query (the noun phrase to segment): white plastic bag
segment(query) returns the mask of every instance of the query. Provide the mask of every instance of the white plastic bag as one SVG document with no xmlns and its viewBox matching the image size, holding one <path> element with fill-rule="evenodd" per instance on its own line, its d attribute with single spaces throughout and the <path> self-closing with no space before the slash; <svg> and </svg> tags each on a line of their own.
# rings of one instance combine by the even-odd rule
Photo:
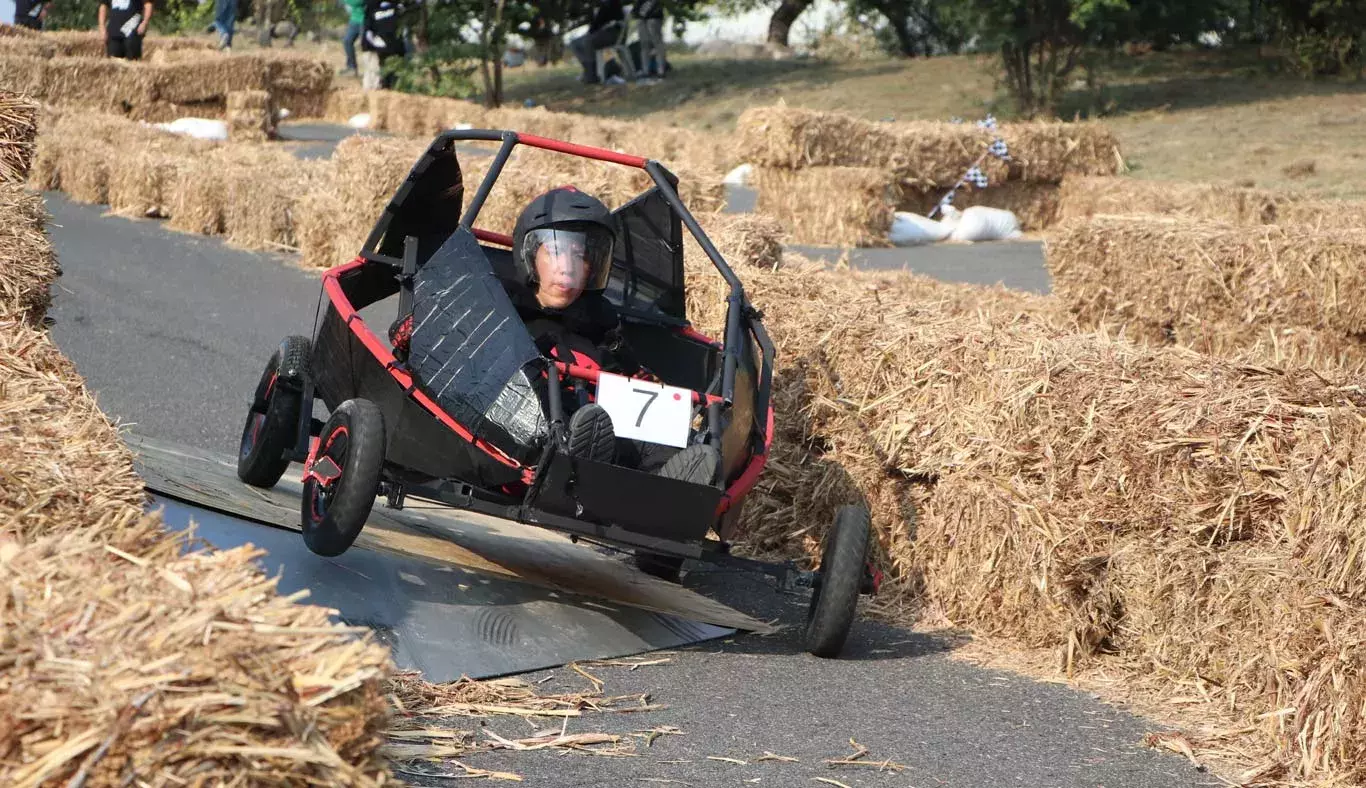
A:
<svg viewBox="0 0 1366 788">
<path fill-rule="evenodd" d="M 370 127 L 372 119 L 370 113 L 359 113 L 349 118 L 347 124 L 349 127 L 357 129 L 365 129 Z"/>
<path fill-rule="evenodd" d="M 952 206 L 945 206 L 943 212 L 945 217 L 942 223 L 950 228 L 949 240 L 970 242 L 999 240 L 1018 238 L 1022 235 L 1017 217 L 1011 211 L 981 206 L 972 206 L 961 212 Z"/>
<path fill-rule="evenodd" d="M 208 140 L 228 140 L 228 129 L 227 124 L 224 120 L 197 118 L 180 118 L 170 122 L 152 124 L 167 132 Z"/>
<path fill-rule="evenodd" d="M 889 235 L 890 242 L 897 246 L 910 246 L 938 242 L 949 236 L 952 228 L 941 222 L 911 212 L 895 212 Z"/>
<path fill-rule="evenodd" d="M 746 163 L 738 166 L 733 169 L 724 177 L 723 181 L 725 184 L 742 186 L 747 184 L 751 175 L 753 169 L 751 164 Z"/>
</svg>

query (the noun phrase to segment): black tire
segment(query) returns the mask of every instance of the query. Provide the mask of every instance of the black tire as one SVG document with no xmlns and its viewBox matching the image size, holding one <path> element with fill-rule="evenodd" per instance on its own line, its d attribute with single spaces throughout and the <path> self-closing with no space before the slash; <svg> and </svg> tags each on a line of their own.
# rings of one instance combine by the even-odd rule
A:
<svg viewBox="0 0 1366 788">
<path fill-rule="evenodd" d="M 810 603 L 804 641 L 806 650 L 813 655 L 824 658 L 834 658 L 841 652 L 853 622 L 866 570 L 866 557 L 870 539 L 871 523 L 868 510 L 860 506 L 844 506 L 838 510 L 824 547 L 816 585 Z"/>
<path fill-rule="evenodd" d="M 679 583 L 681 579 L 681 573 L 683 558 L 641 551 L 634 554 L 634 562 L 638 569 L 644 573 L 672 583 Z"/>
<path fill-rule="evenodd" d="M 357 398 L 345 401 L 334 411 L 321 431 L 315 462 L 326 455 L 340 468 L 340 475 L 325 485 L 311 477 L 304 482 L 301 506 L 302 531 L 306 545 L 315 554 L 330 557 L 342 554 L 352 545 L 366 523 L 378 494 L 385 447 L 385 427 L 382 414 L 372 401 Z"/>
<path fill-rule="evenodd" d="M 255 390 L 239 444 L 237 472 L 241 481 L 254 486 L 268 489 L 275 486 L 291 462 L 290 455 L 294 447 L 302 407 L 302 387 L 312 343 L 305 337 L 291 336 L 284 340 L 268 362 Z"/>
</svg>

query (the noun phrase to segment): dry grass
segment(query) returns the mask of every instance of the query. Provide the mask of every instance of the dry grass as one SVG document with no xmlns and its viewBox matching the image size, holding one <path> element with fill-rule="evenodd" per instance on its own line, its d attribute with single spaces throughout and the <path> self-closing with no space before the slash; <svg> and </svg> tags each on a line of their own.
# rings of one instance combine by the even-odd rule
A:
<svg viewBox="0 0 1366 788">
<path fill-rule="evenodd" d="M 1102 214 L 1160 214 L 1192 219 L 1203 219 L 1239 225 L 1279 224 L 1318 229 L 1366 229 L 1366 200 L 1325 200 L 1300 192 L 1284 192 L 1221 184 L 1178 181 L 1153 181 L 1128 178 L 1082 177 L 1066 179 L 1061 188 L 1060 218 L 1079 218 Z"/>
<path fill-rule="evenodd" d="M 4 92 L 0 97 L 0 182 L 21 182 L 27 179 L 34 155 L 37 106 L 32 102 Z"/>
</svg>

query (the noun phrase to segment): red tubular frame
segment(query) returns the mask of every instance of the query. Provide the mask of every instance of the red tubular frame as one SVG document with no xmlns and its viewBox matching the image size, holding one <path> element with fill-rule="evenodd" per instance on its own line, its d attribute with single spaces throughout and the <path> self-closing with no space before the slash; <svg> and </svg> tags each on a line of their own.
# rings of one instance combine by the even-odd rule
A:
<svg viewBox="0 0 1366 788">
<path fill-rule="evenodd" d="M 562 362 L 556 361 L 555 364 L 561 373 L 565 374 L 572 378 L 595 383 L 599 382 L 600 371 Z M 702 394 L 693 390 L 689 390 L 694 404 L 704 403 L 708 405 L 717 404 L 724 404 L 724 398 L 711 394 Z M 654 381 L 638 378 L 628 378 L 644 383 L 655 385 Z"/>
<path fill-rule="evenodd" d="M 397 368 L 394 356 L 373 333 L 350 304 L 340 285 L 338 276 L 365 263 L 364 257 L 358 257 L 348 263 L 329 270 L 323 276 L 324 290 L 346 324 L 364 345 L 399 383 L 434 417 L 504 465 L 522 470 L 522 482 L 529 484 L 534 480 L 535 469 L 528 468 L 481 439 L 477 439 L 438 405 L 414 386 L 411 375 Z M 581 145 L 530 134 L 515 133 L 516 143 L 542 149 L 647 170 L 648 159 L 592 146 Z M 720 517 L 753 488 L 766 465 L 773 439 L 774 411 L 770 403 L 766 419 L 763 450 L 753 455 L 743 471 L 723 493 L 716 510 L 716 516 Z M 473 233 L 479 240 L 511 248 L 514 242 L 510 235 L 474 228 Z M 556 361 L 559 371 L 573 377 L 597 383 L 598 372 Z M 716 348 L 722 348 L 723 344 L 688 325 L 678 330 L 680 336 Z M 723 397 L 692 391 L 694 403 L 724 404 Z M 310 450 L 310 461 L 317 442 Z"/>
</svg>

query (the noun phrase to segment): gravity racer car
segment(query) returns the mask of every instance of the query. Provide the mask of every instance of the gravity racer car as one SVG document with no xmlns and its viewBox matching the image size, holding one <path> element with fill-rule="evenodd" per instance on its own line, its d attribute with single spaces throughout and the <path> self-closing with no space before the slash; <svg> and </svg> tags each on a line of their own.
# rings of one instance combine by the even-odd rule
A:
<svg viewBox="0 0 1366 788">
<path fill-rule="evenodd" d="M 253 394 L 239 446 L 238 475 L 244 483 L 273 488 L 293 461 L 303 463 L 302 531 L 309 550 L 326 557 L 341 554 L 358 538 L 378 495 L 396 509 L 410 496 L 560 531 L 573 537 L 633 552 L 641 570 L 673 580 L 687 558 L 763 571 L 777 578 L 781 589 L 812 588 L 804 647 L 816 656 L 836 657 L 846 641 L 860 593 L 875 593 L 880 577 L 867 562 L 871 520 L 865 506 L 839 508 L 815 572 L 731 555 L 745 498 L 764 470 L 773 434 L 772 384 L 775 349 L 741 283 L 678 196 L 676 176 L 655 160 L 509 131 L 463 130 L 438 134 L 391 199 L 355 260 L 325 272 L 313 337 L 287 336 L 269 360 Z M 615 375 L 542 356 L 504 289 L 513 267 L 510 236 L 473 227 L 513 150 L 519 145 L 641 169 L 655 185 L 612 213 L 619 225 L 606 297 L 622 313 L 622 335 L 660 382 Z M 710 443 L 721 454 L 722 470 L 716 485 L 697 484 L 574 456 L 566 452 L 562 385 L 576 380 L 591 386 L 598 399 L 637 414 L 636 420 L 613 418 L 618 437 Z M 728 285 L 726 324 L 721 341 L 702 335 L 686 319 L 682 229 L 686 227 Z M 470 140 L 501 144 L 467 207 L 457 148 Z M 396 299 L 399 315 L 412 315 L 411 353 L 403 363 L 360 314 L 388 322 Z M 313 415 L 319 398 L 330 414 L 324 422 Z"/>
</svg>

